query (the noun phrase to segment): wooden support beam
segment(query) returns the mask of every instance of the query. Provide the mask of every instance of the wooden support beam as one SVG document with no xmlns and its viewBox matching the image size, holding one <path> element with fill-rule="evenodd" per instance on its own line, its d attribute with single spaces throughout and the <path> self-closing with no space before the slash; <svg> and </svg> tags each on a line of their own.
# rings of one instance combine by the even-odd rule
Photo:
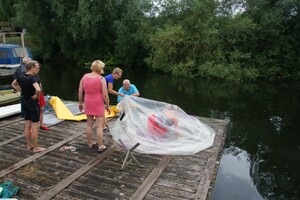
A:
<svg viewBox="0 0 300 200">
<path fill-rule="evenodd" d="M 65 139 L 60 142 L 57 143 L 46 149 L 46 150 L 39 153 L 35 153 L 35 154 L 15 164 L 0 171 L 0 178 L 6 175 L 23 166 L 31 162 L 44 155 L 61 146 L 68 142 L 73 140 L 78 137 L 84 134 L 86 132 L 84 131 L 85 132 L 80 132 L 69 137 Z"/>
<path fill-rule="evenodd" d="M 133 200 L 142 200 L 153 185 L 159 177 L 172 158 L 172 156 L 170 155 L 165 155 L 155 168 L 154 168 L 150 174 L 140 186 L 133 195 L 130 199 Z"/>
<path fill-rule="evenodd" d="M 204 171 L 202 175 L 203 175 L 200 179 L 200 180 L 197 191 L 194 196 L 193 199 L 201 200 L 206 198 L 209 190 L 210 184 L 212 181 L 213 174 L 215 170 L 216 164 L 218 158 L 219 150 L 217 149 L 220 149 L 225 130 L 226 130 L 225 125 L 221 126 L 219 126 L 218 129 L 217 135 L 222 136 L 220 137 L 216 137 L 214 144 L 212 148 L 214 148 L 214 150 L 210 158 L 209 158 Z"/>
<path fill-rule="evenodd" d="M 37 199 L 38 200 L 49 200 L 56 196 L 59 193 L 77 179 L 81 176 L 83 175 L 97 165 L 108 156 L 113 153 L 116 149 L 116 147 L 114 144 L 112 147 L 100 154 L 94 159 L 89 162 L 81 168 L 56 185 L 55 187 L 48 191 L 42 196 Z"/>
</svg>

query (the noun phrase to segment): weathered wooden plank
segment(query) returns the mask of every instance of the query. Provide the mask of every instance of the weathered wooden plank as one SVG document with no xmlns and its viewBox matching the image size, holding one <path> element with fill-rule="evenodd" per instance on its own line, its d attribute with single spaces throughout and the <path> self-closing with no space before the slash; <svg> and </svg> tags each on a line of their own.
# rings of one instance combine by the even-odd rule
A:
<svg viewBox="0 0 300 200">
<path fill-rule="evenodd" d="M 160 177 L 146 195 L 145 199 L 189 199 L 194 198 L 194 194 L 198 191 L 198 186 L 202 179 L 206 179 L 202 176 L 207 172 L 204 172 L 205 167 L 207 167 L 207 163 L 210 157 L 216 156 L 212 153 L 218 152 L 222 149 L 222 145 L 220 145 L 218 141 L 220 140 L 224 141 L 222 136 L 223 132 L 218 132 L 219 128 L 224 129 L 219 126 L 227 126 L 227 123 L 215 123 L 214 129 L 216 132 L 216 136 L 214 144 L 209 150 L 202 151 L 197 154 L 189 156 L 174 156 L 172 160 L 160 176 Z M 180 187 L 180 184 L 184 184 L 186 187 Z M 209 187 L 205 188 L 206 190 L 206 197 Z M 210 186 L 211 180 L 209 178 L 208 182 Z M 212 123 L 213 121 L 209 122 Z M 196 174 L 193 176 L 191 175 Z M 181 172 L 184 171 L 184 173 Z"/>
<path fill-rule="evenodd" d="M 52 169 L 54 172 L 59 172 L 65 174 L 70 174 L 78 168 L 82 167 L 83 165 L 82 163 L 78 163 L 72 160 L 69 160 L 63 157 L 58 157 L 54 155 L 48 155 L 46 159 L 42 160 L 44 161 L 39 164 L 45 166 L 44 168 L 46 168 L 46 166 L 51 167 L 52 165 Z M 84 163 L 86 164 L 89 160 Z"/>
<path fill-rule="evenodd" d="M 152 186 L 158 178 L 162 172 L 168 164 L 172 158 L 172 156 L 171 155 L 167 155 L 162 158 L 162 159 L 158 164 L 153 170 L 151 173 L 141 185 L 133 195 L 130 199 L 138 200 L 143 198 L 147 193 Z"/>
<path fill-rule="evenodd" d="M 4 122 L 0 124 L 0 128 L 1 128 L 8 125 L 13 124 L 15 123 L 23 120 L 23 118 L 19 118 L 11 120 L 4 121 Z"/>
<path fill-rule="evenodd" d="M 21 123 L 17 125 L 15 124 L 11 124 L 13 125 L 6 126 L 2 128 L 1 129 L 1 133 L 5 133 L 6 135 L 10 135 L 15 136 L 22 135 L 24 130 L 24 123 L 21 124 Z"/>
<path fill-rule="evenodd" d="M 43 170 L 48 172 L 52 176 L 54 175 L 57 181 L 58 180 L 62 180 L 68 177 L 71 173 L 70 167 L 63 167 L 65 166 L 58 164 L 60 165 L 55 165 L 59 163 L 46 162 L 48 163 L 42 163 L 44 164 L 43 166 Z"/>
<path fill-rule="evenodd" d="M 69 196 L 69 195 L 65 193 L 66 194 L 59 194 L 53 199 L 58 200 L 83 200 L 81 198 L 77 198 L 74 196 Z"/>
<path fill-rule="evenodd" d="M 161 160 L 157 159 L 146 159 L 148 158 L 147 155 L 144 155 L 144 156 L 137 158 L 138 162 L 142 164 L 144 166 L 143 168 L 139 166 L 135 163 L 132 163 L 126 167 L 126 170 L 123 169 L 125 172 L 126 173 L 131 174 L 132 172 L 134 173 L 145 172 L 149 174 L 153 169 L 159 162 Z M 118 170 L 122 170 L 122 163 L 123 165 L 122 161 L 116 160 L 111 161 L 114 162 L 116 166 L 117 167 L 112 169 L 116 171 Z M 108 166 L 109 168 L 111 167 L 109 166 Z M 105 165 L 104 167 L 106 167 Z M 161 159 L 161 156 L 160 157 Z"/>
<path fill-rule="evenodd" d="M 2 152 L 0 153 L 6 154 L 12 157 L 13 157 L 14 160 L 23 159 L 24 159 L 24 155 L 17 152 L 21 151 L 20 150 L 19 148 L 15 148 L 11 150 L 10 151 L 10 147 L 6 148 L 3 148 L 2 146 L 1 150 Z M 22 150 L 24 151 L 23 147 Z"/>
<path fill-rule="evenodd" d="M 74 190 L 67 188 L 63 190 L 63 191 L 53 198 L 53 199 L 58 200 L 59 200 L 61 199 L 57 196 L 70 197 L 68 198 L 66 199 L 68 200 L 84 200 L 82 199 L 90 200 L 97 199 L 97 197 L 89 194 L 85 194 L 85 193 L 79 190 L 74 189 Z"/>
<path fill-rule="evenodd" d="M 192 187 L 195 183 L 193 180 L 192 183 L 188 184 L 185 184 L 187 183 L 181 180 L 183 182 L 179 183 L 172 180 L 166 180 L 158 179 L 156 183 L 156 185 L 165 187 L 174 188 L 179 188 L 181 190 L 186 191 L 191 193 L 195 193 L 197 191 L 196 187 L 195 189 Z M 188 180 L 190 179 L 185 179 Z"/>
<path fill-rule="evenodd" d="M 50 157 L 51 156 L 50 160 L 57 165 L 58 168 L 59 166 L 68 168 L 68 165 L 69 167 L 71 163 L 73 167 L 80 166 L 85 164 L 93 157 L 90 155 L 84 155 L 74 152 L 58 152 L 58 149 L 57 151 L 49 153 Z"/>
<path fill-rule="evenodd" d="M 10 136 L 5 133 L 1 133 L 0 136 L 0 142 L 2 142 L 10 139 L 12 137 Z M 0 147 L 1 147 L 1 146 L 0 145 Z"/>
<path fill-rule="evenodd" d="M 17 173 L 12 173 L 13 177 L 21 180 L 25 180 L 31 184 L 34 183 L 38 184 L 41 188 L 46 188 L 50 187 L 57 182 L 56 179 L 56 177 L 52 175 L 52 176 L 46 173 L 41 171 L 40 168 L 33 166 L 26 166 L 26 168 L 21 168 L 21 170 L 18 170 Z M 35 169 L 33 174 L 33 170 L 31 169 Z M 38 189 L 37 191 L 39 191 Z M 36 191 L 35 192 L 36 194 Z"/>
<path fill-rule="evenodd" d="M 201 174 L 200 167 L 196 169 L 195 168 L 190 168 L 188 167 L 192 164 L 188 162 L 188 158 L 187 160 L 187 163 L 185 165 L 169 166 L 169 164 L 167 169 L 165 169 L 166 174 L 167 173 L 172 173 L 176 174 L 176 176 L 184 178 L 192 178 L 196 176 Z"/>
<path fill-rule="evenodd" d="M 206 199 L 207 194 L 209 190 L 209 188 L 213 174 L 216 165 L 217 157 L 218 159 L 219 150 L 217 150 L 213 152 L 211 157 L 209 158 L 202 177 L 197 190 L 193 198 L 201 200 Z M 216 137 L 214 143 L 214 148 L 215 148 L 219 149 L 221 146 L 222 140 L 224 133 L 225 129 L 224 125 L 220 126 L 219 127 L 217 133 L 219 136 L 220 137 Z"/>
<path fill-rule="evenodd" d="M 14 161 L 8 160 L 4 162 L 0 162 L 0 169 L 3 169 L 10 166 L 11 165 L 15 163 Z"/>
<path fill-rule="evenodd" d="M 136 190 L 142 183 L 146 178 L 151 171 L 146 168 L 148 167 L 142 168 L 135 166 L 131 168 L 126 168 L 126 170 L 121 170 L 121 163 L 111 162 L 111 161 L 104 160 L 101 166 L 92 170 L 88 173 L 83 176 L 90 182 L 99 182 L 99 187 L 101 184 L 101 189 L 105 189 L 111 191 L 113 188 L 120 192 L 114 192 L 116 193 L 120 193 L 121 196 L 128 198 L 132 196 Z M 79 179 L 82 180 L 82 177 Z"/>
<path fill-rule="evenodd" d="M 97 192 L 99 192 L 105 197 L 109 199 L 108 197 L 113 197 L 113 199 L 120 198 L 124 198 L 128 199 L 133 193 L 138 186 L 131 187 L 131 188 L 124 184 L 120 184 L 120 183 L 115 181 L 115 180 L 105 178 L 103 179 L 99 179 L 93 178 L 95 179 L 87 178 L 85 175 L 76 180 L 76 184 L 80 184 L 84 186 L 84 188 L 88 188 L 94 190 L 92 191 L 97 190 Z"/>
<path fill-rule="evenodd" d="M 81 166 L 80 167 L 84 165 L 93 158 L 98 155 L 96 151 L 96 149 L 88 149 L 86 146 L 87 151 L 81 151 L 77 149 L 74 151 L 67 150 L 63 151 L 60 151 L 60 148 L 58 148 L 52 151 L 48 154 L 47 161 L 57 164 L 57 166 L 64 166 L 67 168 L 71 167 L 72 168 L 76 168 L 77 166 Z"/>
<path fill-rule="evenodd" d="M 149 165 L 154 163 L 158 163 L 160 160 L 161 159 L 161 155 L 155 155 L 141 154 L 134 152 L 133 153 L 133 154 L 139 162 L 143 165 Z M 120 160 L 115 162 L 117 162 L 122 164 L 123 161 L 118 159 L 126 152 L 122 151 L 116 151 L 116 153 L 111 156 L 112 160 Z M 130 167 L 130 164 L 129 166 L 126 167 Z M 135 166 L 134 164 L 133 166 Z"/>
<path fill-rule="evenodd" d="M 190 188 L 190 190 L 194 191 L 194 194 L 197 191 L 197 186 L 195 186 L 195 183 L 199 182 L 201 177 L 194 177 L 193 179 L 183 178 L 176 176 L 170 175 L 164 172 L 165 173 L 162 173 L 160 177 L 156 183 L 157 184 L 161 184 L 163 181 L 166 184 L 180 184 L 178 185 L 184 184 L 185 186 Z M 196 189 L 194 189 L 195 187 Z"/>
<path fill-rule="evenodd" d="M 19 186 L 21 189 L 21 190 L 23 189 L 26 187 L 26 194 L 22 194 L 22 197 L 18 196 L 20 195 L 20 192 L 17 193 L 14 197 L 14 198 L 19 200 L 23 199 L 27 200 L 36 199 L 34 195 L 35 195 L 35 192 L 40 190 L 43 188 L 39 185 L 37 185 L 33 183 L 28 182 L 27 179 L 19 179 L 19 178 L 14 176 L 13 174 L 9 174 L 4 180 L 13 180 L 15 185 Z M 29 186 L 31 187 L 27 187 L 25 186 Z"/>
<path fill-rule="evenodd" d="M 76 134 L 73 134 L 75 135 L 69 137 L 58 143 L 48 148 L 44 151 L 39 153 L 34 154 L 34 155 L 27 158 L 7 168 L 0 171 L 0 177 L 2 177 L 19 168 L 27 164 L 44 155 L 50 152 L 54 149 L 55 149 L 72 140 L 78 137 L 84 133 L 80 132 Z"/>
<path fill-rule="evenodd" d="M 98 171 L 97 172 L 89 173 L 83 176 L 91 182 L 104 182 L 107 184 L 105 185 L 110 185 L 110 188 L 117 187 L 116 185 L 120 186 L 121 185 L 123 185 L 128 189 L 138 188 L 141 182 L 143 182 L 138 178 L 140 177 L 135 177 L 128 175 L 129 176 L 124 176 L 123 175 L 121 179 L 120 176 L 114 172 L 112 172 L 102 171 L 102 173 Z M 111 185 L 111 184 L 115 184 L 115 185 Z"/>
<path fill-rule="evenodd" d="M 81 168 L 71 175 L 69 177 L 58 184 L 53 188 L 47 192 L 42 196 L 37 199 L 40 200 L 48 200 L 52 198 L 65 188 L 68 186 L 82 175 L 84 174 L 92 168 L 97 165 L 104 159 L 109 155 L 113 153 L 114 152 L 116 147 L 114 146 L 113 146 L 107 150 L 88 163 L 83 167 Z"/>
<path fill-rule="evenodd" d="M 16 136 L 10 139 L 6 140 L 2 142 L 0 142 L 0 147 L 7 144 L 11 143 L 11 142 L 19 139 L 25 137 L 22 135 L 18 135 L 20 136 Z"/>
<path fill-rule="evenodd" d="M 92 200 L 108 200 L 119 199 L 115 197 L 117 196 L 108 195 L 98 190 L 93 188 L 87 187 L 84 185 L 77 182 L 75 182 L 67 189 L 69 189 L 69 193 L 68 193 L 69 195 L 71 191 L 72 193 L 70 194 L 74 195 L 82 197 L 81 198 L 81 199 Z"/>
<path fill-rule="evenodd" d="M 142 198 L 146 199 L 171 199 L 178 200 L 196 198 L 200 199 L 209 197 L 208 191 L 212 183 L 216 168 L 207 169 L 214 175 L 205 176 L 207 173 L 206 168 L 216 166 L 216 162 L 208 159 L 212 157 L 219 159 L 218 154 L 223 146 L 218 142 L 224 143 L 224 136 L 221 136 L 226 131 L 227 121 L 204 118 L 204 122 L 211 126 L 216 132 L 216 137 L 213 147 L 191 156 L 172 156 L 172 160 L 167 165 Z M 81 199 L 127 199 L 132 198 L 139 188 L 143 184 L 149 179 L 150 175 L 161 160 L 161 155 L 134 154 L 139 162 L 146 167 L 140 168 L 134 165 L 130 165 L 124 170 L 120 170 L 121 162 L 116 162 L 114 158 L 119 158 L 123 152 L 115 152 L 102 161 L 100 167 L 93 167 L 57 194 L 53 199 L 59 199 L 63 200 L 72 199 L 76 200 Z M 36 199 L 47 191 L 66 179 L 84 166 L 97 155 L 96 150 L 86 148 L 86 136 L 83 134 L 70 141 L 59 145 L 50 152 L 33 162 L 26 164 L 21 168 L 10 173 L 4 176 L 0 180 L 13 180 L 15 184 L 19 185 L 22 189 L 16 197 L 18 199 Z M 77 134 L 78 130 L 85 132 L 86 122 L 81 122 L 63 121 L 62 123 L 54 125 L 49 132 L 41 131 L 39 137 L 42 146 L 50 146 L 71 135 Z M 11 164 L 15 164 L 17 160 L 22 160 L 34 152 L 24 151 L 25 140 L 21 138 L 7 143 L 0 148 L 0 154 L 5 156 L 0 156 L 0 165 L 2 170 L 5 166 L 11 167 Z M 0 141 L 7 140 L 17 136 L 22 135 L 24 121 L 17 122 L 3 127 L 1 126 L 8 122 L 0 120 Z M 67 151 L 60 153 L 59 148 L 64 145 L 76 147 L 76 152 Z M 115 143 L 107 130 L 104 134 L 104 140 L 105 144 Z M 32 167 L 32 177 L 26 179 L 26 169 Z M 2 132 L 6 135 L 1 137 Z M 224 132 L 219 132 L 221 128 Z"/>
<path fill-rule="evenodd" d="M 9 139 L 4 141 L 0 142 L 0 147 L 4 145 L 8 144 L 19 139 L 23 138 L 25 136 L 22 134 L 23 132 L 23 127 L 22 127 L 21 134 L 20 134 Z M 51 132 L 47 132 L 47 133 L 51 133 L 52 134 L 48 134 L 47 137 L 52 137 L 53 133 L 52 130 Z M 43 136 L 41 132 L 39 135 L 40 139 L 43 139 Z M 19 130 L 18 128 L 16 131 L 16 134 Z M 17 120 L 16 122 L 17 122 L 21 120 Z M 0 127 L 1 129 L 1 125 Z M 49 127 L 51 127 L 50 125 Z M 66 133 L 65 131 L 64 133 Z M 61 138 L 63 138 L 62 136 Z"/>
<path fill-rule="evenodd" d="M 188 166 L 196 164 L 198 165 L 196 166 L 200 165 L 204 165 L 206 164 L 205 159 L 206 161 L 209 156 L 210 158 L 210 155 L 205 155 L 202 151 L 201 153 L 189 156 L 188 155 L 182 156 L 174 156 L 172 160 L 169 164 L 169 166 L 176 166 L 181 165 L 185 166 L 187 163 L 188 161 Z"/>
<path fill-rule="evenodd" d="M 2 152 L 6 154 L 16 158 L 20 158 L 24 159 L 24 158 L 32 155 L 34 153 L 31 151 L 27 151 L 25 145 L 26 147 L 26 144 L 24 140 L 18 140 L 13 143 L 15 144 L 9 144 L 5 146 L 1 147 L 0 148 L 1 150 L 2 148 Z M 19 152 L 22 151 L 22 153 Z"/>
<path fill-rule="evenodd" d="M 147 194 L 146 196 L 149 197 L 147 196 L 157 197 L 163 199 L 182 200 L 187 199 L 191 199 L 191 193 L 187 191 L 181 190 L 179 189 L 181 188 L 163 187 L 157 187 L 156 183 Z"/>
</svg>

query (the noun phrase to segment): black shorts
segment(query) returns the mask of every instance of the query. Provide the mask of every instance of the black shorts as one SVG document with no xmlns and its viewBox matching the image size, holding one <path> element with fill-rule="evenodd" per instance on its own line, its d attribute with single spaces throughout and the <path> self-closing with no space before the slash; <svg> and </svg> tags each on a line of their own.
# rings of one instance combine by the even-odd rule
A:
<svg viewBox="0 0 300 200">
<path fill-rule="evenodd" d="M 23 101 L 23 112 L 25 120 L 31 120 L 31 122 L 39 122 L 40 114 L 40 108 L 38 100 L 34 100 L 24 103 Z"/>
</svg>

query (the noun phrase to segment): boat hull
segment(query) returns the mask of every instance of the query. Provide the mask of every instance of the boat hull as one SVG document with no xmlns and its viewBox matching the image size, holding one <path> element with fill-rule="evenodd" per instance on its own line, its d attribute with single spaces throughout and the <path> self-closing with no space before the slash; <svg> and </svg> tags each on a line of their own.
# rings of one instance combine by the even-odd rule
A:
<svg viewBox="0 0 300 200">
<path fill-rule="evenodd" d="M 3 118 L 13 115 L 21 113 L 21 108 L 20 103 L 18 104 L 10 105 L 8 106 L 0 107 L 0 119 Z"/>
</svg>

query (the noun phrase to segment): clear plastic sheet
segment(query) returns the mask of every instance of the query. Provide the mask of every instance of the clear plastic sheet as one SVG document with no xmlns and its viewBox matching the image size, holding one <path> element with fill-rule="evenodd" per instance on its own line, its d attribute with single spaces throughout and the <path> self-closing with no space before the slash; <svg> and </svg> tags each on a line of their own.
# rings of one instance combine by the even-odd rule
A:
<svg viewBox="0 0 300 200">
<path fill-rule="evenodd" d="M 137 143 L 141 144 L 135 150 L 136 152 L 149 154 L 178 155 L 191 155 L 208 148 L 212 146 L 215 136 L 213 129 L 207 125 L 201 122 L 198 118 L 186 114 L 182 109 L 175 105 L 134 96 L 125 96 L 117 106 L 120 111 L 118 119 L 109 125 L 110 132 L 116 143 L 120 144 L 120 139 L 128 149 Z"/>
</svg>

